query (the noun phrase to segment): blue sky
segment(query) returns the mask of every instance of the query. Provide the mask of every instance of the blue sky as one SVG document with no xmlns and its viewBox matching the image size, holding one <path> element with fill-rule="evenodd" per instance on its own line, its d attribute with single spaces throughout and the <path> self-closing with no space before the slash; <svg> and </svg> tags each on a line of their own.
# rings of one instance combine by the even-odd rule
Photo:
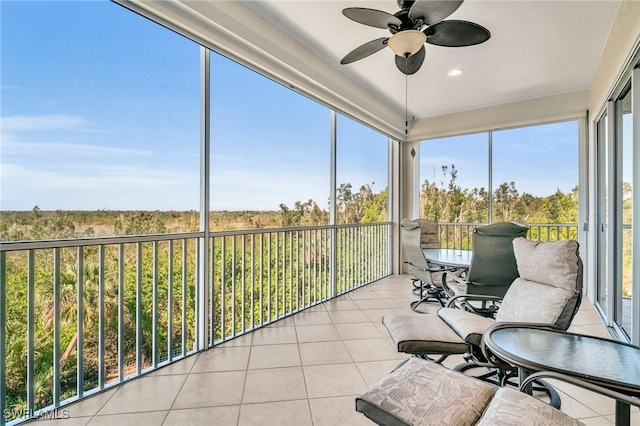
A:
<svg viewBox="0 0 640 426">
<path fill-rule="evenodd" d="M 27 210 L 37 205 L 43 210 L 145 209 L 154 210 L 199 209 L 199 107 L 199 46 L 192 42 L 109 1 L 20 2 L 0 1 L 2 20 L 2 122 L 0 210 Z M 212 57 L 212 164 L 211 202 L 213 210 L 278 209 L 279 204 L 312 199 L 325 208 L 329 192 L 329 110 L 214 53 Z M 354 187 L 375 182 L 374 191 L 386 188 L 387 138 L 342 116 L 338 122 L 338 184 L 349 181 Z"/>
</svg>

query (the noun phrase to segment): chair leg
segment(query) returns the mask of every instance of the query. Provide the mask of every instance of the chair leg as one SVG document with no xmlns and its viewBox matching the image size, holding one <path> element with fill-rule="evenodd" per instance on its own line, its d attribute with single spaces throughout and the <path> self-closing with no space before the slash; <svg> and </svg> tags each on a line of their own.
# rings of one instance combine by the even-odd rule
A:
<svg viewBox="0 0 640 426">
<path fill-rule="evenodd" d="M 495 366 L 490 363 L 479 362 L 471 360 L 458 365 L 453 368 L 456 371 L 463 373 L 468 370 L 475 368 L 483 368 L 491 370 L 483 374 L 472 376 L 492 384 L 503 387 L 509 385 L 518 388 L 520 385 L 511 379 L 518 378 L 517 369 L 510 367 L 505 368 L 503 367 Z M 556 389 L 546 381 L 542 380 L 535 380 L 533 390 L 545 392 L 549 398 L 549 405 L 560 410 L 561 402 L 561 398 Z"/>
<path fill-rule="evenodd" d="M 446 359 L 451 355 L 449 354 L 441 354 L 437 359 L 431 358 L 432 357 L 426 354 L 415 354 L 412 356 L 422 359 L 438 364 L 440 364 Z"/>
<path fill-rule="evenodd" d="M 441 297 L 439 289 L 435 287 L 431 287 L 426 290 L 426 296 L 422 297 L 418 300 L 410 303 L 411 309 L 419 313 L 427 313 L 417 309 L 419 305 L 430 300 L 430 299 L 434 299 L 439 302 L 441 307 L 445 306 L 444 302 Z"/>
</svg>

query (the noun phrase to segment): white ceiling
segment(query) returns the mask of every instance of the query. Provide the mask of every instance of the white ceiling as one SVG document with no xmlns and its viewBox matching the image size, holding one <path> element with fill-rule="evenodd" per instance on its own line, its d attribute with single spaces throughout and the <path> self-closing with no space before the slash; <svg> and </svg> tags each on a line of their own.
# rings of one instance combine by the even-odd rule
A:
<svg viewBox="0 0 640 426">
<path fill-rule="evenodd" d="M 466 0 L 448 19 L 468 20 L 479 24 L 491 31 L 491 40 L 479 45 L 455 49 L 426 44 L 426 58 L 422 68 L 408 79 L 408 111 L 416 120 L 507 103 L 588 89 L 595 74 L 602 50 L 617 12 L 620 0 Z M 259 68 L 266 62 L 250 52 L 259 51 L 261 56 L 271 58 L 271 73 L 307 93 L 323 92 L 332 94 L 318 97 L 343 109 L 364 108 L 374 118 L 368 121 L 375 126 L 376 121 L 391 123 L 392 130 L 381 128 L 392 135 L 404 127 L 405 103 L 405 76 L 397 70 L 392 52 L 387 48 L 352 64 L 340 65 L 340 59 L 357 46 L 376 38 L 390 35 L 388 31 L 356 23 L 342 15 L 342 9 L 348 7 L 368 7 L 394 13 L 399 10 L 395 0 L 292 0 L 212 2 L 181 0 L 174 3 L 143 0 L 129 0 L 210 42 L 213 46 Z M 460 67 L 465 71 L 460 77 L 448 77 L 447 71 Z M 227 42 L 235 36 L 236 42 Z"/>
</svg>

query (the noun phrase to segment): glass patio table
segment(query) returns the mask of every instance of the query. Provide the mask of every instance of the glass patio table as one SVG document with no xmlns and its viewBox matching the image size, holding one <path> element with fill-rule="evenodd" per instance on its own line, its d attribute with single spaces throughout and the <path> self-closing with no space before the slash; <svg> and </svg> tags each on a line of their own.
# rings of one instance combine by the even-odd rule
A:
<svg viewBox="0 0 640 426">
<path fill-rule="evenodd" d="M 529 325 L 500 324 L 492 327 L 484 335 L 484 342 L 487 349 L 502 360 L 517 367 L 519 371 L 519 379 L 521 384 L 529 374 L 541 371 L 564 374 L 633 398 L 640 398 L 640 347 L 612 340 Z M 628 403 L 616 399 L 616 425 L 630 425 L 630 407 Z"/>
<path fill-rule="evenodd" d="M 464 269 L 469 267 L 472 257 L 472 250 L 452 249 L 442 249 L 423 249 L 424 255 L 428 261 L 439 265 Z"/>
</svg>

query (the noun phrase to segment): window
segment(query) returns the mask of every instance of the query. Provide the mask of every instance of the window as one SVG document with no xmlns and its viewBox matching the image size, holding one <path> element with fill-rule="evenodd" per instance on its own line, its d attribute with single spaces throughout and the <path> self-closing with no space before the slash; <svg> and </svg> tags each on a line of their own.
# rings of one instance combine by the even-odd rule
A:
<svg viewBox="0 0 640 426">
<path fill-rule="evenodd" d="M 493 132 L 493 222 L 515 220 L 527 223 L 578 223 L 578 125 L 576 120 Z"/>
<path fill-rule="evenodd" d="M 527 223 L 549 224 L 575 224 L 578 220 L 578 121 L 573 121 L 549 124 L 423 141 L 421 145 L 421 217 L 444 222 L 482 223 L 517 220 Z M 576 238 L 577 227 L 571 226 L 543 230 L 539 227 L 532 228 L 532 237 L 538 239 Z"/>
<path fill-rule="evenodd" d="M 475 222 L 484 223 L 488 221 L 488 141 L 487 134 L 470 134 L 472 135 L 459 136 L 423 141 L 420 150 L 421 159 L 420 170 L 421 181 L 420 210 L 421 217 L 441 222 Z"/>
<path fill-rule="evenodd" d="M 211 54 L 211 193 L 211 229 L 231 228 L 235 225 L 221 216 L 224 211 L 244 211 L 241 227 L 274 227 L 328 223 L 330 135 L 330 110 L 306 98 L 291 90 L 221 56 Z M 272 213 L 279 210 L 279 216 Z"/>
<path fill-rule="evenodd" d="M 337 218 L 337 223 L 383 222 L 387 220 L 388 189 L 387 187 L 388 167 L 387 155 L 388 151 L 388 138 L 342 115 L 338 115 L 337 124 L 337 192 L 336 196 L 338 209 Z"/>
<path fill-rule="evenodd" d="M 2 240 L 25 240 L 197 230 L 199 198 L 199 45 L 110 2 L 31 2 L 3 2 L 2 7 L 2 183 L 0 202 L 3 213 Z M 152 216 L 147 212 L 156 210 L 188 212 L 189 219 L 170 213 Z"/>
</svg>

